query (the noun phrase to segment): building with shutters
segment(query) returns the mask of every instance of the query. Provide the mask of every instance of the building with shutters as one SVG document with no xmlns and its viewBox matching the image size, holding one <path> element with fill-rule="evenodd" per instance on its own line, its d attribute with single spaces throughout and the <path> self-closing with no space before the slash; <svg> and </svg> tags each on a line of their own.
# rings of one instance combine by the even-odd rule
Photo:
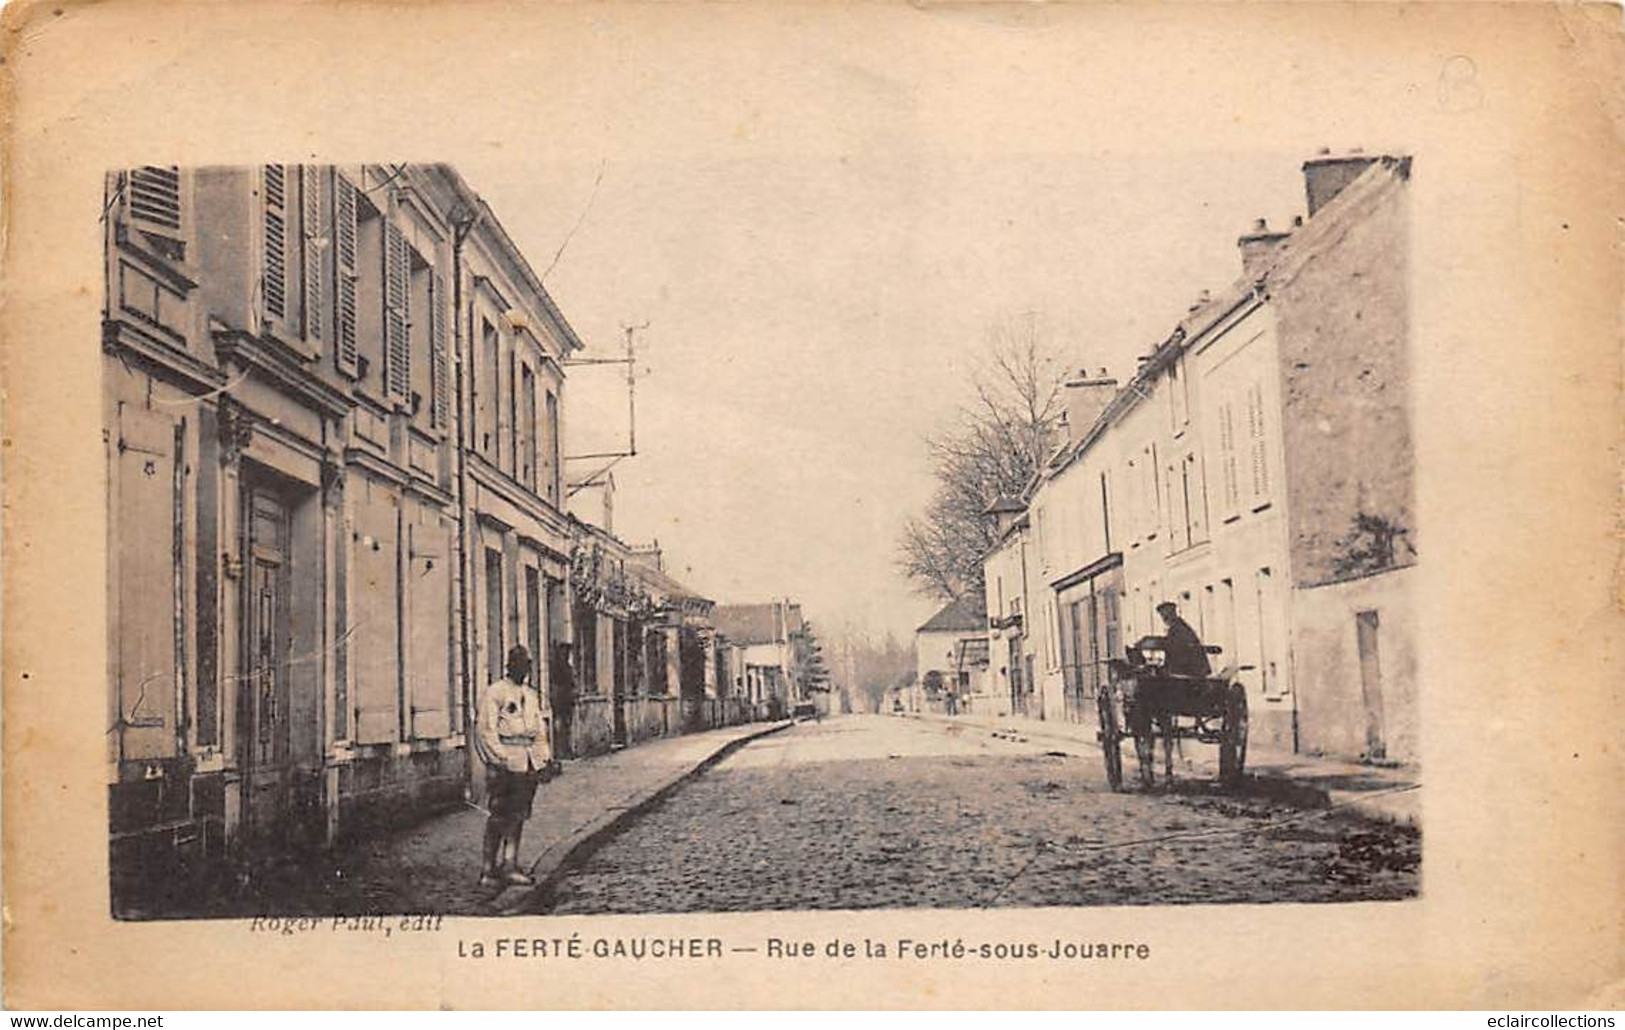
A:
<svg viewBox="0 0 1625 1030">
<path fill-rule="evenodd" d="M 1172 600 L 1205 641 L 1223 648 L 1215 667 L 1233 666 L 1249 694 L 1252 738 L 1276 747 L 1377 760 L 1414 760 L 1417 754 L 1414 616 L 1411 579 L 1416 562 L 1406 286 L 1408 158 L 1354 154 L 1318 157 L 1304 164 L 1308 215 L 1283 232 L 1261 223 L 1239 240 L 1242 273 L 1228 289 L 1196 302 L 1123 387 L 1104 374 L 1082 375 L 1067 383 L 1069 439 L 1046 465 L 1027 499 L 1029 587 L 1023 605 L 1033 620 L 1043 717 L 1092 722 L 1105 659 L 1143 635 L 1161 634 L 1155 604 Z M 987 572 L 1009 576 L 1009 551 L 995 548 Z"/>
<path fill-rule="evenodd" d="M 470 781 L 468 713 L 509 645 L 528 642 L 544 678 L 552 642 L 568 637 L 567 581 L 572 534 L 560 500 L 562 357 L 581 344 L 490 209 L 449 166 L 271 166 L 220 168 L 141 167 L 109 175 L 106 202 L 106 303 L 103 324 L 109 527 L 108 776 L 115 907 L 126 913 L 183 907 L 186 868 L 337 842 L 462 800 Z"/>
</svg>

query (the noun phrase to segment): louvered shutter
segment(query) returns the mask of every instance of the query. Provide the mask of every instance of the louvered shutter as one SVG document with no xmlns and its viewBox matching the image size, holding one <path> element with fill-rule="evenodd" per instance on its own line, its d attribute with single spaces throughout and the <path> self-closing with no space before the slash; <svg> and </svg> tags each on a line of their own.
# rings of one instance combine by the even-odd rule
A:
<svg viewBox="0 0 1625 1030">
<path fill-rule="evenodd" d="M 444 428 L 449 422 L 449 390 L 447 360 L 447 308 L 449 301 L 445 291 L 445 279 L 437 272 L 432 274 L 430 282 L 430 351 L 432 390 L 432 425 L 438 428 Z"/>
<path fill-rule="evenodd" d="M 335 215 L 334 235 L 335 267 L 335 363 L 340 372 L 355 376 L 358 369 L 357 327 L 357 199 L 355 187 L 340 175 L 335 175 L 334 207 Z"/>
<path fill-rule="evenodd" d="M 1255 501 L 1261 502 L 1269 498 L 1269 478 L 1265 445 L 1264 413 L 1261 387 L 1255 385 L 1249 392 L 1249 422 L 1252 471 L 1252 488 Z"/>
<path fill-rule="evenodd" d="M 145 232 L 176 240 L 181 240 L 183 227 L 180 188 L 180 172 L 177 166 L 143 166 L 129 170 L 126 183 L 128 216 L 132 225 Z"/>
<path fill-rule="evenodd" d="M 308 341 L 319 342 L 324 339 L 323 303 L 326 266 L 325 259 L 321 168 L 305 164 L 301 169 L 303 294 L 302 303 L 305 336 Z"/>
<path fill-rule="evenodd" d="M 1239 504 L 1239 481 L 1237 463 L 1233 405 L 1227 402 L 1221 409 L 1221 424 L 1220 428 L 1224 498 L 1227 512 L 1234 512 Z"/>
<path fill-rule="evenodd" d="M 269 319 L 281 320 L 287 316 L 287 235 L 288 221 L 286 167 L 282 165 L 264 165 L 263 184 L 263 209 L 264 215 L 263 234 L 262 277 L 265 315 Z"/>
<path fill-rule="evenodd" d="M 385 294 L 386 389 L 391 396 L 405 400 L 410 390 L 410 350 L 407 305 L 409 278 L 409 263 L 405 238 L 395 226 L 387 224 L 384 257 Z"/>
</svg>

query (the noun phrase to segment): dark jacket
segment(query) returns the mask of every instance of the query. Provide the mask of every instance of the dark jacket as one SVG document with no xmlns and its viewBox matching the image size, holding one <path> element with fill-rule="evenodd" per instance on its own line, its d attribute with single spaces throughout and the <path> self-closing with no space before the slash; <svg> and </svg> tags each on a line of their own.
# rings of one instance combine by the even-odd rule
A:
<svg viewBox="0 0 1625 1030">
<path fill-rule="evenodd" d="M 1211 668 L 1204 646 L 1195 631 L 1181 618 L 1176 615 L 1171 618 L 1164 637 L 1165 671 L 1170 674 L 1206 677 L 1211 675 Z"/>
</svg>

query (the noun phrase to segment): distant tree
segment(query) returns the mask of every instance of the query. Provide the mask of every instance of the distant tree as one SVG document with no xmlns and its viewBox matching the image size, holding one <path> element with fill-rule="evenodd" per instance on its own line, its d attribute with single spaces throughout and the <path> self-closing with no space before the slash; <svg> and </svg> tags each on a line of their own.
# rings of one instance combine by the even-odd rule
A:
<svg viewBox="0 0 1625 1030">
<path fill-rule="evenodd" d="M 832 646 L 835 665 L 833 673 L 864 712 L 883 712 L 888 692 L 906 684 L 912 676 L 915 663 L 913 648 L 901 642 L 891 632 L 878 640 L 849 626 Z"/>
<path fill-rule="evenodd" d="M 1001 495 L 1017 496 L 1059 443 L 1067 371 L 1035 314 L 999 322 L 988 334 L 986 352 L 970 378 L 971 398 L 959 409 L 955 426 L 925 440 L 938 487 L 924 511 L 906 521 L 897 544 L 897 566 L 920 593 L 946 602 L 982 589 L 982 557 L 994 540 L 992 521 L 982 513 Z"/>
</svg>

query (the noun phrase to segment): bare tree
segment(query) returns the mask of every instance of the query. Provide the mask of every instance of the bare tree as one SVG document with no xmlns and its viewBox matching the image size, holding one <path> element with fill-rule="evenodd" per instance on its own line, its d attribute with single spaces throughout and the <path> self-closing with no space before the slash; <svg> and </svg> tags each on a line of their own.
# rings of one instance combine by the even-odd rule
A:
<svg viewBox="0 0 1625 1030">
<path fill-rule="evenodd" d="M 988 333 L 986 353 L 970 379 L 971 397 L 958 411 L 955 427 L 926 439 L 938 487 L 924 512 L 906 521 L 898 543 L 897 565 L 921 593 L 947 601 L 982 589 L 982 557 L 994 541 L 992 522 L 983 513 L 998 497 L 1019 495 L 1059 441 L 1066 367 L 1056 356 L 1040 319 L 1031 313 L 998 323 Z"/>
</svg>

